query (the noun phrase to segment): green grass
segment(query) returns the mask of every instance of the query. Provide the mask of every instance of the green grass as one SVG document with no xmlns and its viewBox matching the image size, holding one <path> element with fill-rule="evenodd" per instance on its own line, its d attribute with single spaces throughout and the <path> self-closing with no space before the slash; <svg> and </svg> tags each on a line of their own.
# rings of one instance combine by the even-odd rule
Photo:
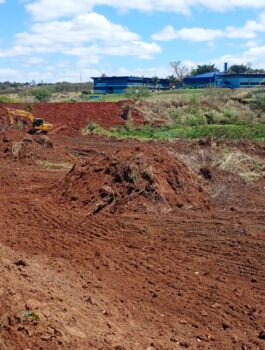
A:
<svg viewBox="0 0 265 350">
<path fill-rule="evenodd" d="M 17 101 L 17 99 L 13 97 L 2 95 L 0 95 L 0 103 L 16 103 Z"/>
<path fill-rule="evenodd" d="M 106 95 L 103 95 L 102 97 L 102 101 L 107 102 L 118 102 L 123 100 L 127 100 L 129 98 L 124 94 L 110 94 Z"/>
<path fill-rule="evenodd" d="M 188 126 L 164 126 L 156 128 L 150 126 L 136 127 L 131 126 L 123 128 L 118 127 L 114 128 L 109 131 L 109 136 L 113 136 L 119 138 L 135 138 L 145 140 L 172 140 L 177 138 L 186 139 L 196 139 L 208 137 L 212 138 L 234 140 L 245 139 L 257 141 L 265 141 L 265 124 L 254 124 L 252 125 L 210 125 Z"/>
<path fill-rule="evenodd" d="M 150 92 L 150 96 L 146 97 L 143 97 L 142 100 L 147 101 L 153 101 L 158 99 L 158 100 L 162 99 L 163 100 L 171 99 L 175 97 L 180 95 L 184 98 L 185 97 L 189 98 L 190 96 L 195 95 L 203 96 L 207 93 L 208 89 L 177 89 L 179 90 L 175 90 L 156 92 Z M 129 99 L 126 95 L 127 94 L 110 94 L 104 95 L 96 94 L 94 95 L 100 96 L 100 100 L 96 101 L 90 100 L 88 95 L 86 100 L 92 102 L 116 102 Z"/>
</svg>

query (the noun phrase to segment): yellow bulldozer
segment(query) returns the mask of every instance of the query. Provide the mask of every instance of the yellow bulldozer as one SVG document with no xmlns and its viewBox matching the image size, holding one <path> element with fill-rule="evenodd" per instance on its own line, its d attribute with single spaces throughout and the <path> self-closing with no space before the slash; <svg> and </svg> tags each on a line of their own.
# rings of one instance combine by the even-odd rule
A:
<svg viewBox="0 0 265 350">
<path fill-rule="evenodd" d="M 37 118 L 31 113 L 23 110 L 8 108 L 4 108 L 6 109 L 9 123 L 9 127 L 14 127 L 21 128 L 25 130 L 30 134 L 46 134 L 50 131 L 52 130 L 53 126 L 52 124 L 45 121 L 41 118 Z"/>
</svg>

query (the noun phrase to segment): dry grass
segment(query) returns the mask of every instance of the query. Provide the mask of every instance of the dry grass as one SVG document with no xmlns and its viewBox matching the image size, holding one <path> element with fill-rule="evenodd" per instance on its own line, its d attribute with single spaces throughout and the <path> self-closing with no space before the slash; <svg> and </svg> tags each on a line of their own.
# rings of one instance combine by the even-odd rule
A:
<svg viewBox="0 0 265 350">
<path fill-rule="evenodd" d="M 239 151 L 234 151 L 230 152 L 226 150 L 222 155 L 218 161 L 212 165 L 218 167 L 222 170 L 239 175 L 242 178 L 248 182 L 256 181 L 262 176 L 264 172 L 263 170 L 265 165 L 263 161 L 257 157 L 251 156 L 243 153 Z"/>
<path fill-rule="evenodd" d="M 150 99 L 140 106 L 141 111 L 149 122 L 163 121 L 168 124 L 175 124 L 192 126 L 196 125 L 211 124 L 238 124 L 261 123 L 265 123 L 265 112 L 254 110 L 251 105 L 244 100 L 252 94 L 250 92 L 242 91 L 233 92 L 222 89 L 206 89 L 203 94 L 193 94 L 195 93 L 168 95 L 171 96 L 165 99 L 158 98 Z"/>
<path fill-rule="evenodd" d="M 265 163 L 262 159 L 256 156 L 251 156 L 238 150 L 231 150 L 228 148 L 218 149 L 213 142 L 211 150 L 199 150 L 190 154 L 184 154 L 178 155 L 191 170 L 199 174 L 201 168 L 206 168 L 216 170 L 220 170 L 240 177 L 247 182 L 256 181 L 264 175 Z"/>
</svg>

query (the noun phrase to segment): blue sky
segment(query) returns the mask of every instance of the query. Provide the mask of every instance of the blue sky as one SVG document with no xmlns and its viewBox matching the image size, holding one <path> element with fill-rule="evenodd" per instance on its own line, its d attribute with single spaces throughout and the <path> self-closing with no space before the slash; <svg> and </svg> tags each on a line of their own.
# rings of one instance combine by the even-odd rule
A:
<svg viewBox="0 0 265 350">
<path fill-rule="evenodd" d="M 265 0 L 122 0 L 0 0 L 0 80 L 50 82 L 66 80 L 71 81 L 87 81 L 90 77 L 104 73 L 111 75 L 129 75 L 166 76 L 172 73 L 169 62 L 179 60 L 191 67 L 201 63 L 215 63 L 221 69 L 226 60 L 229 64 L 240 63 L 250 63 L 255 67 L 265 67 Z"/>
</svg>

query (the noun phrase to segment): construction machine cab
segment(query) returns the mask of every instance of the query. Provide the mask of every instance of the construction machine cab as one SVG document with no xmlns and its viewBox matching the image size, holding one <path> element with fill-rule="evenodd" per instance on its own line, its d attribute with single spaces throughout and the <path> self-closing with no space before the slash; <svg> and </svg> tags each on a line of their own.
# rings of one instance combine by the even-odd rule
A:
<svg viewBox="0 0 265 350">
<path fill-rule="evenodd" d="M 39 127 L 43 125 L 44 124 L 44 120 L 41 118 L 35 118 L 32 123 L 33 127 Z"/>
</svg>

